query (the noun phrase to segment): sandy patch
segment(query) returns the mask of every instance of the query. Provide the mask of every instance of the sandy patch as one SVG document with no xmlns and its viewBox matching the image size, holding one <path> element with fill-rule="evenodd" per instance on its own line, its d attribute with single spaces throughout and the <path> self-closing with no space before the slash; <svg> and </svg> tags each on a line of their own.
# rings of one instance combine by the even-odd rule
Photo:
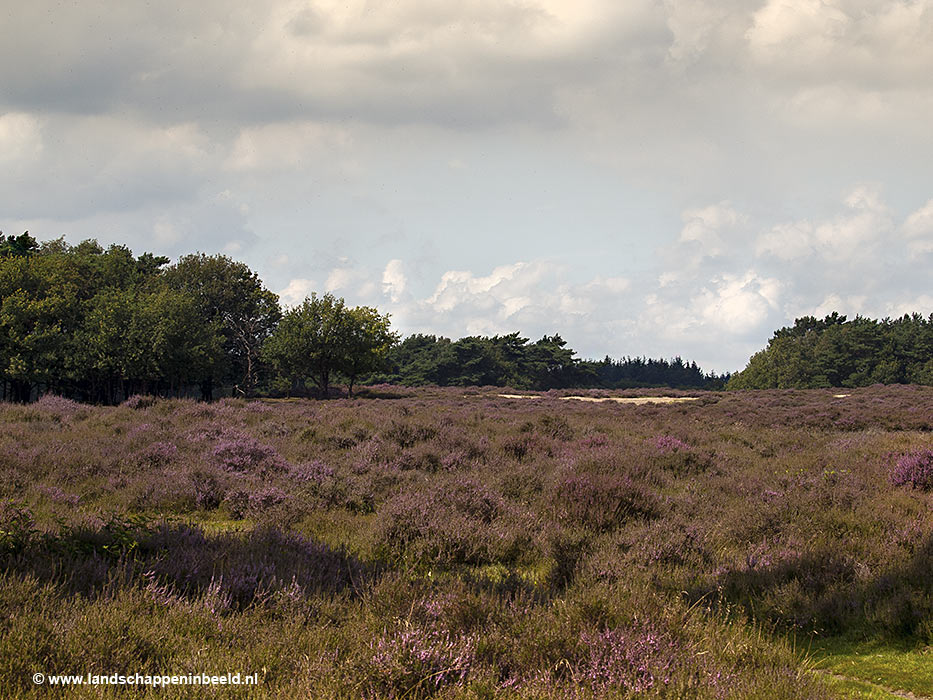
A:
<svg viewBox="0 0 933 700">
<path fill-rule="evenodd" d="M 674 397 L 668 396 L 646 397 L 598 397 L 576 396 L 568 396 L 564 397 L 558 397 L 562 400 L 576 400 L 588 402 L 609 402 L 626 403 L 639 405 L 644 404 L 660 404 L 686 402 L 697 400 L 698 397 Z M 499 394 L 498 396 L 502 398 L 517 399 L 539 399 L 544 397 L 537 395 Z"/>
<path fill-rule="evenodd" d="M 850 394 L 833 394 L 834 398 L 845 398 L 851 396 Z"/>
</svg>

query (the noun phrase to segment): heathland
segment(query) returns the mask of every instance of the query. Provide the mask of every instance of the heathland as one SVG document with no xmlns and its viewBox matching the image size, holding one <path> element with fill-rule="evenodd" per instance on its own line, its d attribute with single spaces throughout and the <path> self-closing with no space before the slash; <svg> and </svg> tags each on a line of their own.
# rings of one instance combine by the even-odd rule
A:
<svg viewBox="0 0 933 700">
<path fill-rule="evenodd" d="M 0 696 L 47 698 L 57 691 L 33 684 L 33 674 L 260 674 L 255 688 L 94 688 L 90 696 L 348 698 L 882 698 L 933 695 L 933 388 L 907 385 L 846 390 L 784 390 L 692 393 L 695 400 L 654 404 L 565 400 L 555 391 L 536 400 L 502 397 L 497 389 L 367 387 L 356 400 L 221 400 L 213 403 L 136 396 L 118 406 L 91 406 L 48 395 L 33 404 L 0 406 Z"/>
</svg>

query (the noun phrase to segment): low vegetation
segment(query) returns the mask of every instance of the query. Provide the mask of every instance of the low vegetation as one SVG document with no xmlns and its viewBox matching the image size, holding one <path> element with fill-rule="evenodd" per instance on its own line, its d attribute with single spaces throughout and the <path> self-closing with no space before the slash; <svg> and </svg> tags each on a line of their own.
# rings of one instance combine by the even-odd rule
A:
<svg viewBox="0 0 933 700">
<path fill-rule="evenodd" d="M 660 404 L 566 401 L 553 391 L 534 401 L 503 398 L 493 389 L 412 389 L 364 386 L 358 399 L 328 401 L 223 399 L 215 403 L 136 397 L 117 406 L 91 406 L 48 395 L 28 405 L 0 404 L 0 686 L 16 697 L 48 697 L 50 690 L 32 685 L 33 673 L 259 673 L 260 685 L 250 690 L 185 688 L 184 697 L 433 698 L 783 698 L 884 697 L 894 691 L 928 693 L 933 624 L 933 486 L 928 475 L 933 451 L 933 389 L 915 386 L 856 388 L 840 399 L 831 391 L 755 391 L 695 394 L 694 401 Z M 878 654 L 883 670 L 871 676 L 868 652 Z M 100 697 L 124 696 L 125 689 L 101 687 Z M 168 688 L 151 695 L 182 697 Z"/>
</svg>

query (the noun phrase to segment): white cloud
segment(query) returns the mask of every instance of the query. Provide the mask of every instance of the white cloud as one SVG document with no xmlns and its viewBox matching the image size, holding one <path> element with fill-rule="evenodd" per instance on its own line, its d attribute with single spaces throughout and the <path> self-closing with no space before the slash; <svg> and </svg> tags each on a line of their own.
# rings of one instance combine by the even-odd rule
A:
<svg viewBox="0 0 933 700">
<path fill-rule="evenodd" d="M 403 262 L 399 259 L 393 259 L 388 262 L 384 269 L 382 277 L 382 290 L 384 294 L 388 295 L 392 302 L 398 302 L 402 297 L 406 289 L 407 283 L 407 279 L 403 269 Z"/>
<path fill-rule="evenodd" d="M 183 234 L 173 222 L 163 217 L 153 225 L 153 232 L 156 241 L 162 245 L 171 246 L 176 244 L 182 240 Z"/>
<path fill-rule="evenodd" d="M 906 314 L 919 313 L 928 318 L 933 312 L 933 295 L 927 294 L 922 294 L 914 296 L 902 298 L 887 304 L 884 315 L 889 317 L 896 318 L 901 317 Z"/>
<path fill-rule="evenodd" d="M 296 278 L 289 281 L 288 285 L 277 293 L 282 304 L 288 306 L 293 306 L 300 305 L 306 297 L 310 297 L 313 292 L 316 291 L 315 284 L 312 279 Z"/>
<path fill-rule="evenodd" d="M 788 304 L 787 315 L 788 320 L 806 316 L 821 318 L 836 312 L 851 318 L 858 314 L 870 314 L 868 306 L 869 299 L 866 295 L 852 294 L 843 294 L 832 292 L 824 296 L 818 303 L 814 304 L 813 300 L 797 299 Z M 870 313 L 880 313 L 879 309 Z"/>
<path fill-rule="evenodd" d="M 553 274 L 554 269 L 551 264 L 540 262 L 518 262 L 513 264 L 496 267 L 488 276 L 477 277 L 468 271 L 448 271 L 444 273 L 432 296 L 425 303 L 438 312 L 448 312 L 460 305 L 468 303 L 503 314 L 506 308 L 505 304 L 506 300 L 525 296 L 525 292 L 535 287 L 546 275 Z"/>
<path fill-rule="evenodd" d="M 731 334 L 745 334 L 761 325 L 768 318 L 769 314 L 777 309 L 780 296 L 781 284 L 777 279 L 763 277 L 754 271 L 748 271 L 741 275 L 725 274 L 713 282 L 712 288 L 705 288 L 693 302 L 693 307 L 704 320 L 708 327 L 725 331 Z"/>
<path fill-rule="evenodd" d="M 334 292 L 345 288 L 358 276 L 352 268 L 342 267 L 332 269 L 325 281 L 324 288 L 326 292 Z"/>
<path fill-rule="evenodd" d="M 241 129 L 233 144 L 226 164 L 228 168 L 238 171 L 297 169 L 310 165 L 324 153 L 347 149 L 351 144 L 351 137 L 346 129 L 317 122 L 301 121 L 300 122 L 278 123 L 246 127 Z"/>
<path fill-rule="evenodd" d="M 765 62 L 786 58 L 792 51 L 796 60 L 803 62 L 827 58 L 845 36 L 852 22 L 849 16 L 837 7 L 838 3 L 821 0 L 770 0 L 753 15 L 753 25 L 748 31 L 747 36 L 750 48 L 754 55 Z"/>
<path fill-rule="evenodd" d="M 668 58 L 672 64 L 681 65 L 694 63 L 706 52 L 715 32 L 735 13 L 723 3 L 712 3 L 701 0 L 665 0 L 664 5 L 667 15 L 667 25 L 673 36 L 673 41 L 668 50 Z"/>
<path fill-rule="evenodd" d="M 862 186 L 857 188 L 846 198 L 845 203 L 850 212 L 836 217 L 835 219 L 818 225 L 814 230 L 815 241 L 826 255 L 850 258 L 870 254 L 873 245 L 884 239 L 885 235 L 892 229 L 892 223 L 888 208 L 882 201 L 876 188 Z"/>
<path fill-rule="evenodd" d="M 756 245 L 756 254 L 760 256 L 771 255 L 785 262 L 805 257 L 813 253 L 813 226 L 809 221 L 803 220 L 795 222 L 775 224 L 770 230 L 759 235 Z"/>
<path fill-rule="evenodd" d="M 722 202 L 707 207 L 685 211 L 682 216 L 684 224 L 678 239 L 680 243 L 699 243 L 701 255 L 714 257 L 722 255 L 728 251 L 730 247 L 728 238 L 736 232 L 737 228 L 746 221 L 745 217 L 732 208 L 728 202 Z"/>
<path fill-rule="evenodd" d="M 432 293 L 419 299 L 408 293 L 387 307 L 394 317 L 406 325 L 406 332 L 424 332 L 459 337 L 465 334 L 491 335 L 518 332 L 532 338 L 557 332 L 578 343 L 574 348 L 582 352 L 603 350 L 609 328 L 625 324 L 623 309 L 629 309 L 632 294 L 630 280 L 619 276 L 597 276 L 582 282 L 568 280 L 568 268 L 547 260 L 531 260 L 499 266 L 485 276 L 466 270 L 448 271 L 442 274 Z"/>
<path fill-rule="evenodd" d="M 910 214 L 903 225 L 903 231 L 907 238 L 910 250 L 915 254 L 920 254 L 933 252 L 933 199 L 931 199 L 924 206 Z"/>
<path fill-rule="evenodd" d="M 832 83 L 842 81 L 867 87 L 892 87 L 921 81 L 929 87 L 931 79 L 929 67 L 933 61 L 933 43 L 929 40 L 933 25 L 933 4 L 928 0 L 882 0 L 876 3 L 859 0 L 770 0 L 753 14 L 753 22 L 746 35 L 751 56 L 758 64 L 776 72 L 809 82 Z"/>
<path fill-rule="evenodd" d="M 0 163 L 7 167 L 22 160 L 31 160 L 40 155 L 43 149 L 43 142 L 40 124 L 39 120 L 34 116 L 26 113 L 11 112 L 0 115 Z"/>
<path fill-rule="evenodd" d="M 805 258 L 814 253 L 831 262 L 869 258 L 874 254 L 877 247 L 893 231 L 893 222 L 889 208 L 882 200 L 876 187 L 859 186 L 848 195 L 844 202 L 846 210 L 832 218 L 815 223 L 808 220 L 778 223 L 759 235 L 756 242 L 756 254 L 760 256 L 771 256 L 786 262 Z"/>
</svg>

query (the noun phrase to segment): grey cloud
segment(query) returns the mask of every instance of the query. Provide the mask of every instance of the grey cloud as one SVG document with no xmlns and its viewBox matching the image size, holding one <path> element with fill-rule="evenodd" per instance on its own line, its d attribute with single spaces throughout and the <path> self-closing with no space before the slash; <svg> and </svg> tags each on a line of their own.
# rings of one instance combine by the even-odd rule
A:
<svg viewBox="0 0 933 700">
<path fill-rule="evenodd" d="M 85 217 L 101 212 L 136 208 L 156 204 L 191 200 L 196 197 L 204 176 L 204 168 L 211 157 L 204 151 L 210 147 L 192 125 L 163 128 L 128 123 L 107 117 L 89 117 L 72 121 L 54 117 L 36 120 L 40 147 L 21 158 L 14 168 L 0 170 L 0 187 L 5 193 L 4 208 L 8 216 L 25 216 L 32 212 L 41 212 L 42 216 L 63 219 Z"/>
<path fill-rule="evenodd" d="M 322 9 L 275 4 L 230 10 L 225 4 L 158 3 L 153 5 L 86 3 L 75 5 L 40 3 L 16 8 L 7 27 L 11 40 L 0 46 L 0 78 L 6 88 L 0 100 L 8 109 L 43 110 L 92 114 L 117 110 L 143 115 L 156 121 L 254 119 L 258 121 L 304 117 L 350 118 L 377 123 L 422 122 L 469 126 L 512 121 L 555 122 L 551 91 L 559 84 L 588 81 L 593 72 L 606 70 L 667 36 L 666 30 L 640 25 L 618 27 L 609 21 L 578 36 L 561 37 L 560 28 L 544 9 L 528 5 L 480 2 L 457 7 L 402 3 L 396 11 L 387 6 L 338 22 Z M 626 21 L 644 22 L 647 18 L 637 15 Z M 553 29 L 559 40 L 547 38 Z"/>
</svg>

